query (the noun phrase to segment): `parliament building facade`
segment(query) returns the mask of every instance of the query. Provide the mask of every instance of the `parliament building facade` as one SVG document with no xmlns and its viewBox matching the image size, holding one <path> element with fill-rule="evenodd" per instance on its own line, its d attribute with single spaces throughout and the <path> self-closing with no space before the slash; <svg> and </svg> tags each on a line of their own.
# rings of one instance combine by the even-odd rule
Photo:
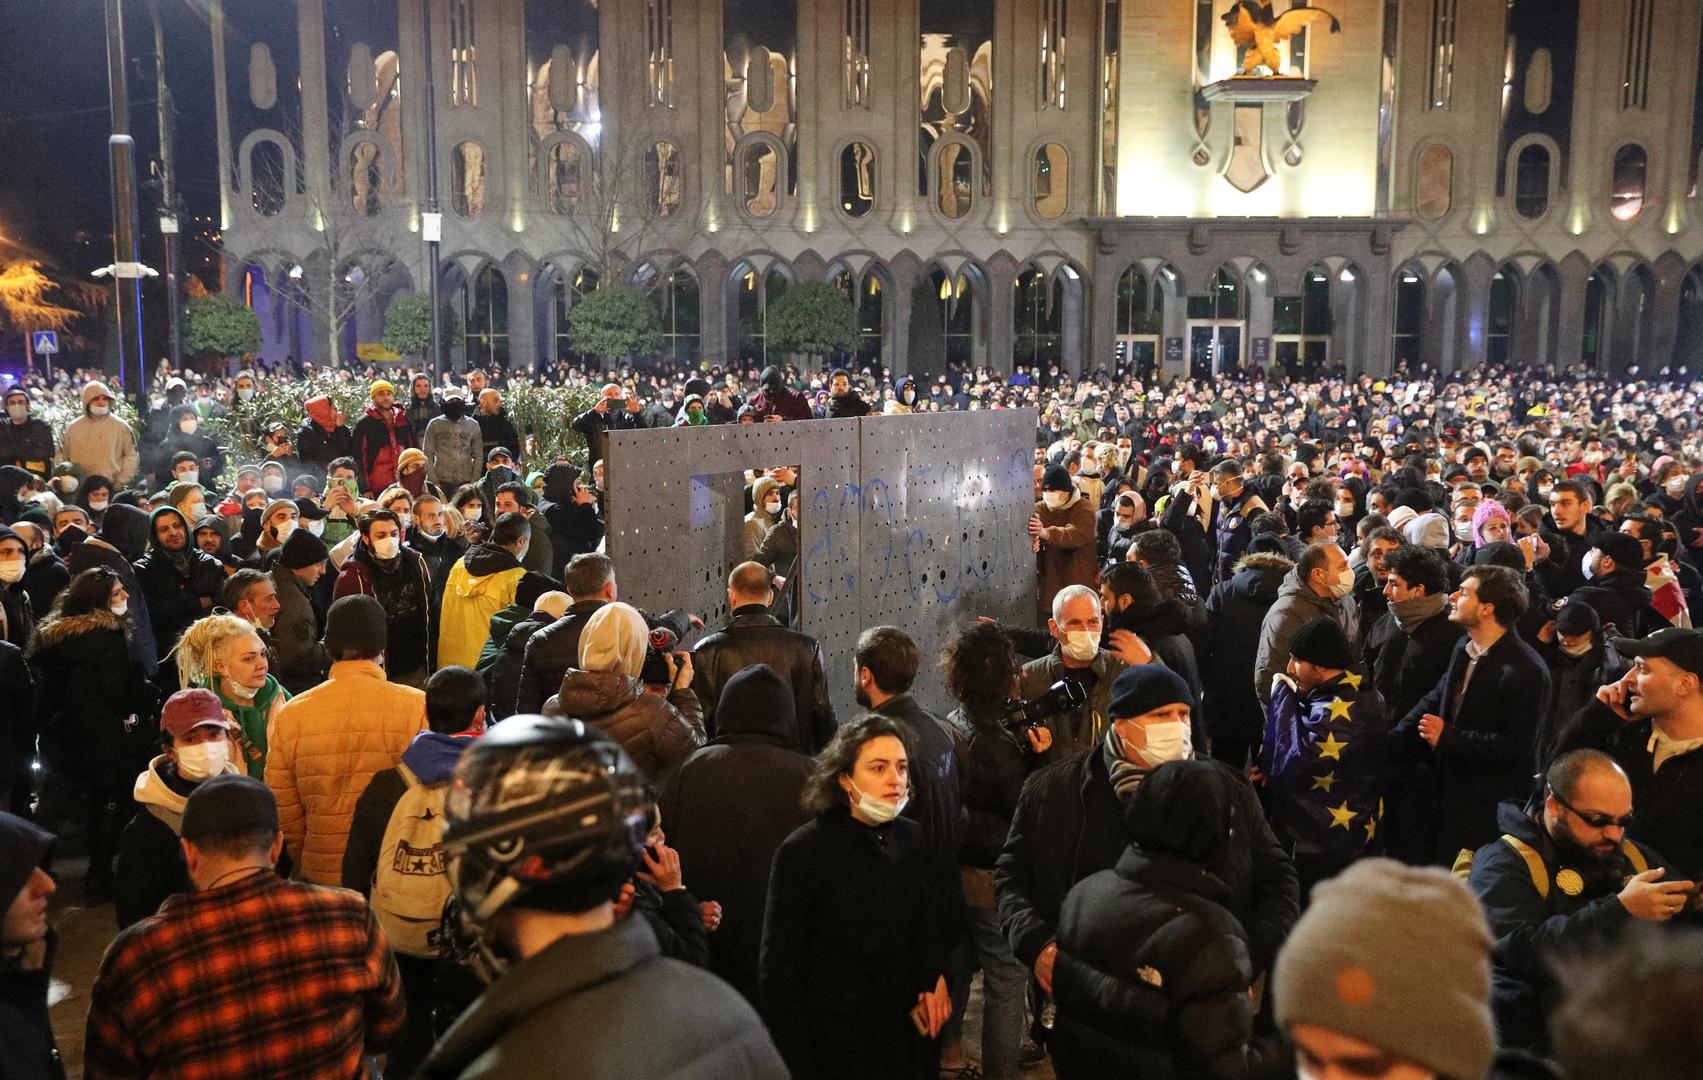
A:
<svg viewBox="0 0 1703 1080">
<path fill-rule="evenodd" d="M 602 280 L 641 287 L 661 315 L 664 353 L 694 363 L 759 367 L 783 358 L 766 340 L 767 309 L 796 282 L 832 281 L 856 303 L 862 335 L 854 363 L 923 376 L 954 362 L 1006 371 L 1019 364 L 1084 371 L 1124 362 L 1202 376 L 1240 366 L 1462 369 L 1486 360 L 1621 372 L 1703 361 L 1703 0 L 1320 0 L 1328 15 L 1288 18 L 1291 0 L 1275 0 L 1277 62 L 1240 78 L 1250 50 L 1230 33 L 1225 0 L 326 0 L 240 5 L 211 0 L 226 280 L 261 314 L 268 360 L 379 357 L 388 305 L 431 281 L 429 237 L 441 228 L 439 280 L 447 356 L 458 367 L 576 362 L 568 312 Z M 440 219 L 429 211 L 434 170 Z"/>
</svg>

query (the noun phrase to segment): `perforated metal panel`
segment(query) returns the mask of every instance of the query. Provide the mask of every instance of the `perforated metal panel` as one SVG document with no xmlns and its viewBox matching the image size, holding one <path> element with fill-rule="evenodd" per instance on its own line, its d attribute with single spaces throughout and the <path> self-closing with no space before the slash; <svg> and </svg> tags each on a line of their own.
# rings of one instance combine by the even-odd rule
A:
<svg viewBox="0 0 1703 1080">
<path fill-rule="evenodd" d="M 744 509 L 737 473 L 751 467 L 796 464 L 800 467 L 801 551 L 798 569 L 799 628 L 821 642 L 836 709 L 843 718 L 854 712 L 852 666 L 856 639 L 865 627 L 886 624 L 902 627 L 916 639 L 924 659 L 915 692 L 932 709 L 950 707 L 935 661 L 948 636 L 981 614 L 1018 626 L 1032 624 L 1036 570 L 1024 526 L 1034 506 L 1032 471 L 1035 413 L 1025 410 L 932 414 L 758 425 L 619 431 L 608 435 L 608 543 L 623 599 L 650 610 L 684 607 L 703 616 L 712 631 L 726 621 L 725 577 L 737 562 Z"/>
</svg>

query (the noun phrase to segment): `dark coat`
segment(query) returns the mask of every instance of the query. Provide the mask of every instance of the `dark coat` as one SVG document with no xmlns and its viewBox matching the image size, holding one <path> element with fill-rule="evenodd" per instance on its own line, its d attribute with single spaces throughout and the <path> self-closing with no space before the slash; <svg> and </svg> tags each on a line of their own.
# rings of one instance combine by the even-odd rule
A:
<svg viewBox="0 0 1703 1080">
<path fill-rule="evenodd" d="M 1236 777 L 1214 769 L 1217 785 L 1173 782 L 1188 771 L 1164 765 L 1144 781 L 1126 817 L 1138 839 L 1121 854 L 1114 868 L 1095 873 L 1070 889 L 1062 912 L 1053 991 L 1059 1010 L 1050 1047 L 1060 1080 L 1137 1080 L 1175 1076 L 1236 1076 L 1252 1074 L 1278 1058 L 1275 1040 L 1255 1040 L 1253 1006 L 1246 993 L 1255 978 L 1246 932 L 1229 907 L 1230 887 L 1215 873 L 1233 841 L 1222 820 L 1234 811 Z"/>
<path fill-rule="evenodd" d="M 1645 584 L 1645 571 L 1638 567 L 1617 567 L 1612 573 L 1597 576 L 1568 596 L 1568 600 L 1585 603 L 1596 612 L 1605 633 L 1631 637 L 1642 637 L 1671 624 L 1651 606 L 1652 594 Z"/>
<path fill-rule="evenodd" d="M 103 565 L 113 570 L 123 582 L 129 597 L 129 608 L 124 620 L 128 623 L 130 650 L 151 678 L 157 668 L 160 654 L 146 596 L 138 580 L 133 563 L 145 556 L 150 532 L 148 515 L 135 506 L 114 504 L 105 511 L 100 529 L 96 536 L 72 548 L 67 557 L 68 570 L 73 577 L 86 570 Z"/>
<path fill-rule="evenodd" d="M 1121 611 L 1104 616 L 1102 649 L 1107 649 L 1113 632 L 1122 628 L 1136 633 L 1154 654 L 1155 659 L 1183 677 L 1198 700 L 1202 689 L 1202 681 L 1193 644 L 1188 636 L 1187 614 L 1181 602 L 1173 599 L 1163 599 L 1144 607 L 1134 605 Z"/>
<path fill-rule="evenodd" d="M 158 741 L 157 713 L 160 695 L 129 651 L 121 619 L 103 610 L 46 621 L 38 632 L 32 657 L 38 671 L 43 755 L 54 770 L 107 789 L 127 787 L 147 764 Z"/>
<path fill-rule="evenodd" d="M 365 595 L 380 601 L 386 613 L 388 627 L 386 657 L 387 670 L 394 675 L 413 675 L 431 670 L 436 651 L 436 620 L 432 618 L 430 572 L 423 557 L 406 546 L 400 547 L 395 565 L 388 570 L 380 566 L 363 541 L 357 540 L 354 549 L 339 571 L 333 591 L 334 600 L 350 595 Z"/>
<path fill-rule="evenodd" d="M 587 465 L 588 469 L 603 457 L 604 452 L 602 435 L 611 430 L 628 430 L 640 426 L 638 414 L 629 413 L 621 403 L 614 403 L 601 413 L 595 406 L 586 410 L 574 418 L 570 426 L 585 440 L 588 452 Z M 518 447 L 510 447 L 518 451 Z"/>
<path fill-rule="evenodd" d="M 1102 753 L 1097 747 L 1040 769 L 1026 784 L 995 871 L 1001 924 L 1017 958 L 1030 968 L 1046 945 L 1057 940 L 1060 912 L 1071 887 L 1091 874 L 1113 867 L 1128 844 L 1121 803 L 1110 782 Z M 1252 787 L 1242 780 L 1234 804 L 1238 826 L 1221 877 L 1230 890 L 1227 905 L 1246 931 L 1256 976 L 1267 970 L 1298 915 L 1299 896 L 1296 869 L 1268 825 Z M 1215 765 L 1230 775 L 1240 776 L 1226 766 Z"/>
<path fill-rule="evenodd" d="M 1635 921 L 1618 899 L 1624 877 L 1662 864 L 1661 857 L 1636 845 L 1637 863 L 1625 851 L 1605 866 L 1558 848 L 1538 821 L 1515 804 L 1504 804 L 1498 812 L 1503 835 L 1475 851 L 1468 883 L 1483 906 L 1494 938 L 1492 1007 L 1500 1045 L 1541 1053 L 1547 1052 L 1546 1018 L 1563 996 L 1552 964 L 1570 954 L 1602 948 Z M 1540 892 L 1526 857 L 1505 839 L 1511 836 L 1539 855 L 1546 875 L 1547 895 Z M 1572 893 L 1557 886 L 1556 875 L 1570 870 L 1584 886 Z"/>
<path fill-rule="evenodd" d="M 1650 746 L 1654 722 L 1645 717 L 1623 722 L 1610 708 L 1594 700 L 1574 716 L 1559 737 L 1554 751 L 1557 755 L 1583 747 L 1599 749 L 1613 757 L 1631 779 L 1636 815 L 1629 833 L 1639 843 L 1655 849 L 1667 857 L 1668 880 L 1703 880 L 1703 778 L 1703 753 L 1695 750 L 1667 758 L 1659 770 L 1654 770 Z"/>
<path fill-rule="evenodd" d="M 577 666 L 579 639 L 591 615 L 604 605 L 605 601 L 593 599 L 579 601 L 571 605 L 562 617 L 537 630 L 526 643 L 514 707 L 516 714 L 535 714 L 542 710 L 546 700 L 559 689 L 563 678 L 569 670 Z"/>
<path fill-rule="evenodd" d="M 520 434 L 506 412 L 500 409 L 495 413 L 478 412 L 473 416 L 480 428 L 483 451 L 482 460 L 498 447 L 506 448 L 518 457 L 523 451 Z M 489 516 L 495 499 L 486 501 L 486 511 Z"/>
<path fill-rule="evenodd" d="M 318 622 L 307 588 L 291 570 L 277 565 L 270 574 L 281 605 L 269 637 L 279 663 L 272 673 L 291 695 L 297 695 L 323 682 L 330 666 L 330 658 L 320 641 Z"/>
<path fill-rule="evenodd" d="M 135 564 L 136 576 L 145 598 L 156 644 L 162 655 L 174 648 L 183 632 L 220 602 L 227 574 L 218 560 L 196 549 L 189 524 L 185 521 L 187 547 L 183 554 L 183 566 L 179 567 L 169 554 L 157 546 Z M 167 507 L 154 511 L 154 519 L 167 513 L 183 518 L 176 510 Z"/>
<path fill-rule="evenodd" d="M 0 811 L 26 807 L 33 782 L 31 764 L 35 756 L 39 731 L 38 697 L 35 675 L 22 650 L 8 642 L 0 642 L 0 701 L 6 702 L 6 708 L 0 711 Z"/>
<path fill-rule="evenodd" d="M 0 421 L 0 464 L 23 468 L 45 478 L 50 471 L 55 454 L 55 443 L 52 429 L 46 421 L 32 416 L 22 424 L 15 423 L 8 418 Z"/>
<path fill-rule="evenodd" d="M 23 583 L 24 588 L 30 599 L 32 610 L 42 617 L 51 609 L 54 601 L 69 583 L 71 575 L 64 561 L 49 547 L 30 556 Z"/>
<path fill-rule="evenodd" d="M 1437 773 L 1435 799 L 1437 830 L 1431 862 L 1451 866 L 1461 850 L 1474 850 L 1498 836 L 1496 807 L 1505 800 L 1521 801 L 1530 793 L 1535 766 L 1537 734 L 1548 709 L 1549 673 L 1541 658 L 1512 630 L 1503 634 L 1482 657 L 1458 705 L 1453 702 L 1468 664 L 1467 637 L 1458 642 L 1443 680 L 1391 731 L 1391 754 L 1420 759 L 1435 758 Z M 1419 718 L 1428 713 L 1441 716 L 1446 723 L 1434 754 L 1418 733 Z"/>
<path fill-rule="evenodd" d="M 515 704 L 519 690 L 525 651 L 534 634 L 555 621 L 549 612 L 536 611 L 514 624 L 500 644 L 498 655 L 484 673 L 487 686 L 490 717 L 493 722 L 518 713 Z"/>
<path fill-rule="evenodd" d="M 1206 729 L 1211 738 L 1252 745 L 1259 738 L 1265 716 L 1252 681 L 1262 623 L 1293 563 L 1272 553 L 1255 552 L 1240 559 L 1232 577 L 1214 587 L 1205 604 L 1210 617 L 1206 637 L 1207 649 L 1199 655 L 1200 668 L 1211 676 L 1203 707 Z"/>
<path fill-rule="evenodd" d="M 647 920 L 628 918 L 609 929 L 586 935 L 564 936 L 540 952 L 511 966 L 435 1046 L 416 1075 L 422 1080 L 588 1080 L 618 1077 L 666 1077 L 670 1080 L 784 1080 L 787 1072 L 759 1018 L 734 992 L 708 973 L 663 956 Z M 665 1024 L 667 1038 L 634 1038 L 631 1033 Z"/>
<path fill-rule="evenodd" d="M 1213 582 L 1213 571 L 1216 561 L 1215 535 L 1208 533 L 1195 512 L 1195 500 L 1185 486 L 1172 494 L 1160 519 L 1160 526 L 1177 537 L 1182 554 L 1181 561 L 1191 580 L 1205 587 Z"/>
<path fill-rule="evenodd" d="M 1559 755 L 1555 749 L 1563 727 L 1584 708 L 1593 702 L 1599 687 L 1619 681 L 1631 667 L 1610 641 L 1598 634 L 1592 648 L 1581 657 L 1572 657 L 1560 649 L 1559 642 L 1541 643 L 1535 648 L 1546 664 L 1551 676 L 1552 702 L 1538 734 L 1537 760 L 1541 771 Z"/>
<path fill-rule="evenodd" d="M 902 693 L 884 702 L 870 711 L 898 722 L 906 731 L 911 793 L 903 815 L 922 825 L 925 847 L 936 866 L 943 869 L 955 867 L 964 832 L 963 777 L 957 733 L 942 720 L 923 709 L 910 693 Z"/>
<path fill-rule="evenodd" d="M 50 933 L 39 956 L 26 949 L 27 963 L 10 957 L 0 958 L 0 1062 L 4 1062 L 4 1074 L 10 1080 L 66 1080 L 48 1011 L 48 996 L 56 938 Z M 0 903 L 9 907 L 38 867 L 45 867 L 55 838 L 28 821 L 11 816 L 0 818 Z"/>
<path fill-rule="evenodd" d="M 659 783 L 705 741 L 697 698 L 690 689 L 670 689 L 666 698 L 648 693 L 640 679 L 612 672 L 586 672 L 575 669 L 565 674 L 558 693 L 545 702 L 542 712 L 548 716 L 569 716 L 589 722 L 620 744 L 651 783 Z"/>
<path fill-rule="evenodd" d="M 180 841 L 181 812 L 170 813 L 144 802 L 137 807 L 135 815 L 120 834 L 114 862 L 113 895 L 117 925 L 120 930 L 155 914 L 169 896 L 194 891 Z M 152 782 L 168 788 L 177 795 L 186 799 L 196 786 L 180 778 L 169 758 L 161 757 L 149 765 L 158 778 Z"/>
<path fill-rule="evenodd" d="M 604 538 L 604 526 L 595 501 L 582 505 L 573 501 L 574 483 L 579 471 L 573 466 L 559 463 L 551 465 L 545 472 L 543 497 L 538 512 L 545 518 L 552 535 L 552 576 L 560 578 L 567 562 L 575 555 L 595 551 Z"/>
<path fill-rule="evenodd" d="M 932 1062 L 925 1063 L 908 1014 L 920 993 L 932 990 L 945 969 L 936 908 L 948 884 L 945 871 L 930 858 L 921 827 L 904 816 L 876 828 L 864 825 L 837 808 L 819 815 L 789 836 L 776 853 L 771 875 L 760 957 L 761 1008 L 794 1080 L 882 1077 L 886 1080 L 933 1075 Z"/>
<path fill-rule="evenodd" d="M 335 426 L 328 430 L 309 417 L 304 419 L 297 433 L 295 443 L 298 455 L 305 466 L 311 467 L 317 476 L 322 478 L 327 474 L 329 462 L 338 458 L 356 456 L 356 445 L 353 433 L 345 426 Z"/>
<path fill-rule="evenodd" d="M 1023 787 L 1030 774 L 1055 756 L 1052 750 L 1043 755 L 1035 754 L 1026 739 L 1005 728 L 1002 715 L 972 717 L 962 708 L 951 713 L 947 721 L 966 737 L 963 763 L 966 830 L 959 854 L 960 865 L 991 871 L 1004 845 Z"/>
<path fill-rule="evenodd" d="M 1251 519 L 1268 511 L 1269 507 L 1255 489 L 1246 486 L 1232 499 L 1215 502 L 1212 507 L 1209 522 L 1209 531 L 1214 541 L 1216 551 L 1212 581 L 1221 581 L 1233 576 L 1237 564 L 1245 553 L 1252 538 Z"/>
<path fill-rule="evenodd" d="M 677 849 L 696 895 L 723 905 L 723 923 L 710 938 L 710 967 L 754 1003 L 758 1000 L 758 966 L 771 863 L 783 841 L 810 818 L 799 802 L 814 762 L 794 748 L 793 696 L 784 679 L 765 665 L 753 665 L 731 677 L 721 695 L 722 725 L 712 742 L 693 752 L 661 791 L 660 802 L 670 844 Z"/>
<path fill-rule="evenodd" d="M 704 708 L 705 731 L 713 738 L 717 733 L 717 707 L 723 688 L 735 674 L 754 664 L 766 664 L 786 680 L 792 691 L 793 702 L 788 714 L 795 718 L 795 729 L 790 735 L 792 747 L 811 755 L 821 750 L 833 736 L 836 722 L 822 665 L 820 646 L 813 638 L 782 626 L 763 605 L 751 604 L 736 609 L 726 627 L 701 639 L 693 649 L 693 688 Z"/>
<path fill-rule="evenodd" d="M 1446 673 L 1455 648 L 1466 631 L 1449 620 L 1447 606 L 1426 620 L 1409 636 L 1388 612 L 1373 628 L 1367 639 L 1367 665 L 1372 674 L 1374 686 L 1383 697 L 1391 717 L 1405 717 L 1419 701 L 1436 686 Z"/>
</svg>

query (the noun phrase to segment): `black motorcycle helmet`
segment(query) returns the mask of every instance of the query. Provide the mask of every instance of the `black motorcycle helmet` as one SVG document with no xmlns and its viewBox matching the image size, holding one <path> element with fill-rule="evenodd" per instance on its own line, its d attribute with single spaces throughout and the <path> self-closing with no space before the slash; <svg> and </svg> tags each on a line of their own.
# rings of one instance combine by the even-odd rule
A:
<svg viewBox="0 0 1703 1080">
<path fill-rule="evenodd" d="M 458 912 L 453 929 L 459 946 L 476 945 L 483 959 L 499 967 L 502 961 L 489 932 L 495 916 L 512 906 L 570 913 L 585 911 L 614 898 L 637 866 L 639 848 L 648 830 L 645 787 L 641 773 L 617 743 L 578 719 L 522 715 L 507 718 L 467 749 L 459 761 L 445 804 L 444 852 Z"/>
</svg>

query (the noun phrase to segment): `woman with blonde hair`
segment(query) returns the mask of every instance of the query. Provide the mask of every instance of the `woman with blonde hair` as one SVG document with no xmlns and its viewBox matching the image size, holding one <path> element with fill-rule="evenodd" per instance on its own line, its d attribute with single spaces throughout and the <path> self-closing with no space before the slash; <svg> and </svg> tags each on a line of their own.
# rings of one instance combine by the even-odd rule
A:
<svg viewBox="0 0 1703 1080">
<path fill-rule="evenodd" d="M 274 714 L 291 696 L 270 672 L 267 648 L 252 624 L 232 614 L 214 614 L 198 620 L 185 631 L 174 650 L 181 686 L 206 688 L 216 693 L 223 708 L 240 730 L 232 735 L 242 756 L 240 763 L 251 777 L 262 779 L 267 748 L 267 729 Z"/>
</svg>

